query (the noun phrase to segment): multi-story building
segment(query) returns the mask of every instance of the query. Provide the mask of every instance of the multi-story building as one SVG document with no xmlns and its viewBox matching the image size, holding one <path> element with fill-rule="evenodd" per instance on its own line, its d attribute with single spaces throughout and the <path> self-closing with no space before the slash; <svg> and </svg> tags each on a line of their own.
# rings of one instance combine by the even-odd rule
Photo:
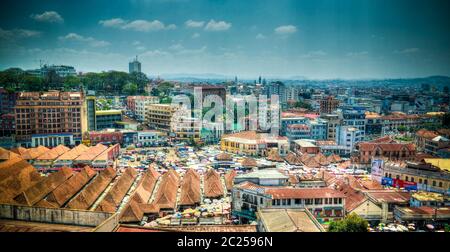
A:
<svg viewBox="0 0 450 252">
<path fill-rule="evenodd" d="M 333 97 L 331 96 L 329 96 L 324 99 L 319 100 L 320 108 L 319 112 L 322 114 L 332 114 L 338 108 L 339 104 L 339 100 L 337 100 Z"/>
<path fill-rule="evenodd" d="M 115 128 L 117 122 L 121 122 L 123 119 L 122 111 L 120 110 L 98 110 L 95 115 L 96 129 L 97 130 L 101 130 L 109 128 Z"/>
<path fill-rule="evenodd" d="M 273 149 L 277 150 L 279 155 L 286 155 L 289 149 L 289 145 L 287 137 L 273 136 L 266 133 L 258 133 L 255 131 L 243 131 L 236 133 L 223 135 L 221 141 L 221 149 L 232 153 L 248 155 L 253 156 L 266 156 L 269 154 L 269 150 Z"/>
<path fill-rule="evenodd" d="M 415 143 L 419 151 L 423 151 L 425 148 L 426 142 L 428 139 L 428 141 L 433 139 L 439 136 L 439 135 L 437 132 L 431 131 L 424 129 L 420 129 L 422 130 L 418 130 L 415 134 Z"/>
<path fill-rule="evenodd" d="M 309 119 L 303 116 L 296 116 L 292 114 L 288 113 L 282 113 L 281 120 L 281 124 L 280 135 L 286 135 L 288 130 L 289 125 L 305 125 L 309 120 Z"/>
<path fill-rule="evenodd" d="M 106 145 L 115 144 L 122 144 L 123 142 L 123 133 L 119 131 L 111 131 L 107 130 L 109 131 L 97 131 L 89 132 L 88 136 L 91 145 L 102 144 Z"/>
<path fill-rule="evenodd" d="M 40 69 L 29 71 L 29 73 L 43 77 L 47 76 L 50 72 L 52 72 L 56 73 L 59 77 L 75 76 L 77 73 L 74 67 L 73 66 L 57 65 L 43 65 Z"/>
<path fill-rule="evenodd" d="M 337 128 L 336 134 L 337 136 L 336 143 L 341 146 L 345 146 L 346 148 L 346 154 L 348 154 L 352 153 L 355 149 L 357 143 L 363 141 L 364 139 L 364 131 L 361 130 L 355 127 L 347 126 L 340 126 L 338 127 Z"/>
<path fill-rule="evenodd" d="M 382 159 L 395 160 L 410 160 L 414 159 L 416 152 L 416 146 L 412 143 L 399 143 L 391 140 L 383 141 L 379 139 L 371 142 L 366 142 L 358 143 L 357 148 L 359 152 L 359 161 L 366 164 L 370 163 L 374 160 Z"/>
<path fill-rule="evenodd" d="M 69 145 L 76 145 L 81 143 L 83 133 L 87 130 L 86 105 L 83 92 L 70 92 L 50 91 L 48 92 L 21 92 L 17 100 L 15 108 L 16 134 L 16 141 L 21 145 L 29 147 L 41 144 L 37 142 L 32 142 L 33 135 L 39 135 L 39 139 L 44 139 L 48 146 L 56 146 L 66 141 L 69 136 L 57 137 L 51 134 L 58 134 L 63 133 L 66 135 L 71 135 L 73 138 Z"/>
<path fill-rule="evenodd" d="M 415 128 L 421 125 L 422 121 L 421 116 L 419 115 L 409 115 L 402 113 L 398 112 L 388 115 L 384 116 L 381 118 L 383 127 L 382 128 L 382 133 L 385 134 L 392 132 L 396 133 L 399 129 L 401 127 L 405 128 L 403 129 L 408 129 Z"/>
<path fill-rule="evenodd" d="M 146 116 L 145 121 L 148 126 L 152 129 L 158 130 L 166 132 L 170 132 L 171 128 L 172 118 L 174 115 L 181 107 L 176 105 L 170 104 L 150 104 L 147 108 Z"/>
<path fill-rule="evenodd" d="M 306 124 L 292 124 L 287 126 L 286 137 L 291 141 L 299 139 L 310 139 L 311 137 L 311 131 L 310 127 Z"/>
<path fill-rule="evenodd" d="M 339 116 L 338 114 L 325 114 L 321 115 L 321 118 L 327 122 L 327 139 L 333 141 L 337 140 L 336 139 L 336 131 L 337 127 L 342 125 L 342 120 Z"/>
<path fill-rule="evenodd" d="M 284 107 L 287 105 L 286 88 L 284 83 L 280 81 L 275 81 L 277 82 L 271 82 L 271 83 L 266 85 L 266 94 L 269 100 L 272 95 L 278 95 L 280 104 Z"/>
<path fill-rule="evenodd" d="M 348 106 L 350 107 L 343 108 L 341 111 L 342 119 L 343 117 L 342 125 L 347 126 L 349 126 L 357 128 L 362 134 L 362 135 L 364 139 L 366 122 L 365 115 L 365 109 L 364 107 L 352 106 Z"/>
<path fill-rule="evenodd" d="M 366 124 L 365 133 L 367 137 L 371 137 L 372 138 L 381 136 L 382 132 L 383 125 L 382 123 L 382 119 L 381 115 L 378 114 L 373 112 L 366 112 L 365 115 L 366 120 Z"/>
<path fill-rule="evenodd" d="M 87 116 L 87 120 L 88 130 L 90 131 L 94 131 L 97 129 L 96 120 L 96 97 L 91 95 L 86 97 Z"/>
<path fill-rule="evenodd" d="M 159 97 L 155 96 L 135 96 L 135 102 L 134 100 L 135 108 L 134 112 L 136 116 L 136 118 L 137 120 L 142 122 L 145 120 L 145 116 L 148 108 L 148 105 L 153 104 L 158 104 L 160 100 L 159 101 Z"/>
<path fill-rule="evenodd" d="M 158 131 L 152 130 L 146 130 L 144 131 L 138 131 L 137 134 L 137 145 L 140 147 L 154 146 L 158 144 L 162 141 L 166 141 L 167 135 L 166 133 Z"/>
<path fill-rule="evenodd" d="M 382 167 L 382 173 L 385 178 L 395 179 L 407 182 L 416 183 L 418 190 L 425 191 L 441 193 L 450 194 L 450 173 L 446 170 L 441 169 L 433 165 L 428 163 L 406 162 L 386 162 Z"/>
<path fill-rule="evenodd" d="M 308 123 L 311 129 L 311 139 L 320 140 L 326 140 L 327 138 L 327 134 L 328 130 L 327 121 L 319 118 L 315 120 L 310 120 Z"/>
<path fill-rule="evenodd" d="M 431 154 L 431 155 L 438 156 L 438 154 L 439 150 L 449 148 L 450 146 L 450 140 L 445 137 L 441 136 L 437 136 L 431 139 L 425 139 L 424 153 Z"/>
<path fill-rule="evenodd" d="M 130 75 L 132 73 L 141 73 L 141 64 L 138 60 L 137 55 L 136 57 L 133 61 L 129 62 L 129 71 Z"/>
<path fill-rule="evenodd" d="M 174 122 L 171 127 L 171 131 L 173 134 L 176 140 L 181 141 L 191 141 L 198 142 L 200 141 L 200 137 L 201 129 L 202 129 L 201 122 L 199 119 L 190 117 L 191 116 L 183 116 L 175 119 Z"/>
<path fill-rule="evenodd" d="M 277 187 L 260 186 L 249 182 L 244 182 L 234 186 L 232 192 L 232 214 L 238 217 L 243 222 L 248 222 L 256 219 L 256 212 L 260 209 L 307 209 L 316 217 L 319 222 L 323 222 L 340 219 L 345 216 L 345 195 L 339 191 L 329 188 L 299 188 Z"/>
<path fill-rule="evenodd" d="M 10 92 L 1 87 L 0 88 L 0 138 L 9 137 L 15 134 L 15 123 L 14 108 L 18 94 L 14 92 Z"/>
</svg>

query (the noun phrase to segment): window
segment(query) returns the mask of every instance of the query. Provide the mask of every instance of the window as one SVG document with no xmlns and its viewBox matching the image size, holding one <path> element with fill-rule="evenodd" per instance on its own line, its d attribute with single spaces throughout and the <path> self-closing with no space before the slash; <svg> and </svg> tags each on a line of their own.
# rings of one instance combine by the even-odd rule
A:
<svg viewBox="0 0 450 252">
<path fill-rule="evenodd" d="M 439 187 L 442 187 L 443 185 L 443 183 L 441 182 L 439 182 Z"/>
<path fill-rule="evenodd" d="M 405 181 L 408 181 L 409 177 L 407 175 L 405 178 Z"/>
<path fill-rule="evenodd" d="M 260 198 L 260 204 L 263 205 L 263 198 Z"/>
<path fill-rule="evenodd" d="M 336 198 L 334 198 L 333 201 L 334 204 L 338 204 L 338 199 Z"/>
<path fill-rule="evenodd" d="M 295 199 L 295 204 L 299 205 L 300 203 L 301 205 L 301 200 L 299 199 Z"/>
<path fill-rule="evenodd" d="M 426 178 L 424 181 L 424 185 L 425 183 L 427 186 L 428 182 Z"/>
<path fill-rule="evenodd" d="M 415 181 L 414 177 L 411 177 L 411 182 L 415 182 L 414 179 Z"/>
<path fill-rule="evenodd" d="M 436 186 L 436 181 L 433 181 L 432 184 L 434 186 Z"/>
<path fill-rule="evenodd" d="M 419 178 L 419 183 L 422 184 L 422 180 L 423 179 Z"/>
</svg>

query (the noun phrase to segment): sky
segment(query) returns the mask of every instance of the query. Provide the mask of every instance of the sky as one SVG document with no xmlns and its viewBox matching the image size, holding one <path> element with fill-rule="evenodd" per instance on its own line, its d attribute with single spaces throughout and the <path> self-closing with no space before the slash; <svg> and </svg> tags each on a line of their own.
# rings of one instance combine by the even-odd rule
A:
<svg viewBox="0 0 450 252">
<path fill-rule="evenodd" d="M 286 78 L 299 77 L 318 79 L 408 78 L 450 74 L 450 1 L 392 0 L 190 0 L 124 0 L 118 1 L 98 0 L 58 1 L 54 0 L 38 1 L 18 1 L 2 0 L 0 4 L 0 69 L 15 67 L 26 69 L 37 69 L 40 63 L 73 65 L 80 72 L 96 72 L 113 70 L 128 71 L 128 62 L 137 55 L 144 73 L 152 76 L 176 74 L 201 74 L 212 73 L 243 78 L 272 77 Z"/>
</svg>

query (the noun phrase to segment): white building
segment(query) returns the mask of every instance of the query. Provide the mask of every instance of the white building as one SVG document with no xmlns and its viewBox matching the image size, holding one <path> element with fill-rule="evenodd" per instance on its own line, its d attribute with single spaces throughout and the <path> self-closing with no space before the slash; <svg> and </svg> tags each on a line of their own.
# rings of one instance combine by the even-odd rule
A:
<svg viewBox="0 0 450 252">
<path fill-rule="evenodd" d="M 360 130 L 357 128 L 350 126 L 338 126 L 336 129 L 336 142 L 338 145 L 345 146 L 346 150 L 346 154 L 349 154 L 355 150 L 355 144 L 364 140 L 364 131 Z"/>
<path fill-rule="evenodd" d="M 137 96 L 135 102 L 135 109 L 136 119 L 140 121 L 144 121 L 145 120 L 145 116 L 147 111 L 148 105 L 153 104 L 158 104 L 159 102 L 159 97 L 155 96 Z"/>
</svg>

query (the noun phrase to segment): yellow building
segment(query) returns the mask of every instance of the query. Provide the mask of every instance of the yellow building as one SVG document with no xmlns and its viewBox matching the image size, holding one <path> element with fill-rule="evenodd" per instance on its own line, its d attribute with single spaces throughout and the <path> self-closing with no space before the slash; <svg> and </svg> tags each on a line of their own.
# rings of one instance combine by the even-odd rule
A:
<svg viewBox="0 0 450 252">
<path fill-rule="evenodd" d="M 166 132 L 170 132 L 171 128 L 171 124 L 172 118 L 176 111 L 180 109 L 180 107 L 176 105 L 168 104 L 148 104 L 145 120 L 148 126 L 152 129 L 158 130 Z"/>
<path fill-rule="evenodd" d="M 270 149 L 277 149 L 279 154 L 284 156 L 288 153 L 289 147 L 288 139 L 286 137 L 274 136 L 264 133 L 258 133 L 255 131 L 244 131 L 236 133 L 223 135 L 221 141 L 221 150 L 229 152 L 239 154 L 254 156 L 267 156 Z"/>
</svg>

